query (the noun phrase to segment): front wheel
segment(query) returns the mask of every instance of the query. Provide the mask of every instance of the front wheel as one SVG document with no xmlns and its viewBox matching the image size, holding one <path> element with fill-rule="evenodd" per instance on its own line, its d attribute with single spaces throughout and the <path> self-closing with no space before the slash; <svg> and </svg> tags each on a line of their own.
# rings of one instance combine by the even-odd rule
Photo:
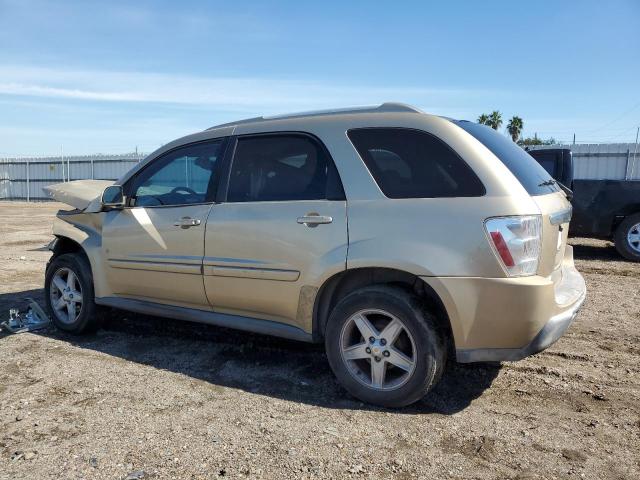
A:
<svg viewBox="0 0 640 480">
<path fill-rule="evenodd" d="M 640 213 L 639 213 L 626 217 L 618 226 L 615 232 L 614 238 L 616 250 L 626 259 L 640 262 Z"/>
<path fill-rule="evenodd" d="M 438 329 L 435 319 L 424 307 L 419 298 L 399 288 L 384 286 L 372 286 L 355 291 L 341 300 L 331 313 L 325 334 L 325 346 L 329 362 L 338 380 L 352 395 L 366 402 L 386 407 L 402 407 L 420 400 L 438 381 L 444 369 L 446 347 Z"/>
<path fill-rule="evenodd" d="M 76 334 L 93 331 L 99 327 L 98 309 L 94 301 L 93 281 L 90 267 L 84 256 L 74 253 L 58 255 L 52 260 L 47 269 L 45 277 L 45 297 L 48 310 L 54 323 L 59 329 Z"/>
</svg>

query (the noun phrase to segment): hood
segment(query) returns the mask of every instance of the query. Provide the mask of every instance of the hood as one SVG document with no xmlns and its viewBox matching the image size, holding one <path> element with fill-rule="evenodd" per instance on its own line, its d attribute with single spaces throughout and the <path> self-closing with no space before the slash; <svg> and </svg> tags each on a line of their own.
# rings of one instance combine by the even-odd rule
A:
<svg viewBox="0 0 640 480">
<path fill-rule="evenodd" d="M 113 181 L 105 180 L 77 180 L 68 182 L 51 185 L 43 188 L 44 192 L 51 198 L 62 203 L 64 203 L 81 210 L 86 209 L 91 203 L 93 208 L 98 203 L 103 192 L 106 187 L 113 184 Z"/>
</svg>

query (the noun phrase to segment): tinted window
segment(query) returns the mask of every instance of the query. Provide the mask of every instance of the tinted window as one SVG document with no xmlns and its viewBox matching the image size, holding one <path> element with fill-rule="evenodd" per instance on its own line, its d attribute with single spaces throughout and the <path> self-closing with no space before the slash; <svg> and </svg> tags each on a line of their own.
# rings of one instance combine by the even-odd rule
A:
<svg viewBox="0 0 640 480">
<path fill-rule="evenodd" d="M 221 151 L 222 141 L 193 145 L 177 149 L 156 160 L 134 179 L 131 191 L 135 206 L 180 205 L 206 202 L 211 197 L 208 193 L 213 182 L 214 171 Z"/>
<path fill-rule="evenodd" d="M 531 195 L 543 195 L 559 191 L 559 187 L 553 182 L 549 173 L 524 150 L 510 139 L 489 127 L 468 121 L 455 121 L 455 123 L 473 136 L 488 148 L 495 156 L 499 158 L 502 162 L 520 182 L 527 192 Z"/>
<path fill-rule="evenodd" d="M 348 131 L 348 135 L 383 193 L 390 198 L 474 197 L 484 195 L 485 190 L 482 184 L 470 167 L 449 147 L 435 136 L 416 130 L 396 128 L 365 128 Z"/>
<path fill-rule="evenodd" d="M 556 160 L 555 155 L 540 155 L 536 157 L 538 158 L 534 158 L 547 172 L 550 176 L 555 177 L 556 164 Z"/>
<path fill-rule="evenodd" d="M 227 201 L 234 202 L 309 200 L 332 198 L 340 195 L 341 187 L 333 164 L 319 144 L 309 137 L 294 135 L 277 135 L 239 138 L 237 144 L 231 168 Z"/>
</svg>

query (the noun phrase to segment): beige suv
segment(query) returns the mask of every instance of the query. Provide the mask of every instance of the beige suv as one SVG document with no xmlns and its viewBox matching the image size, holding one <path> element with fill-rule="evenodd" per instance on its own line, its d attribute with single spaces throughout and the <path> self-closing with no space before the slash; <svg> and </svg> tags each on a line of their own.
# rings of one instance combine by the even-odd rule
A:
<svg viewBox="0 0 640 480">
<path fill-rule="evenodd" d="M 447 360 L 462 362 L 516 360 L 541 351 L 557 340 L 572 322 L 585 297 L 585 282 L 573 265 L 572 248 L 565 243 L 572 209 L 563 190 L 527 153 L 502 134 L 482 125 L 429 115 L 406 105 L 384 104 L 378 107 L 250 119 L 214 127 L 165 145 L 116 182 L 78 181 L 49 187 L 50 195 L 77 208 L 59 212 L 54 224 L 53 255 L 46 272 L 46 299 L 57 327 L 75 334 L 99 327 L 99 308 L 105 306 L 325 344 L 328 360 L 339 382 L 358 399 L 384 406 L 403 406 L 419 400 L 439 380 Z"/>
</svg>

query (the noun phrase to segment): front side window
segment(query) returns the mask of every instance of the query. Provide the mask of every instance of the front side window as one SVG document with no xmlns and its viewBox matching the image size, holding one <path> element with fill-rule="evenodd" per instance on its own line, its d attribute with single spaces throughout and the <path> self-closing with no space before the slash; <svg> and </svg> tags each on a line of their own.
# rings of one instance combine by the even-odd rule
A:
<svg viewBox="0 0 640 480">
<path fill-rule="evenodd" d="M 135 178 L 131 189 L 134 206 L 154 206 L 181 205 L 203 203 L 210 199 L 217 162 L 222 154 L 222 140 L 192 145 L 177 149 L 156 160 Z"/>
<path fill-rule="evenodd" d="M 485 195 L 485 188 L 470 167 L 448 146 L 435 136 L 418 130 L 399 128 L 363 128 L 348 131 L 348 136 L 385 196 L 396 199 L 403 198 L 470 197 Z"/>
<path fill-rule="evenodd" d="M 272 135 L 264 136 L 238 138 L 230 174 L 227 202 L 285 201 L 331 199 L 339 183 L 333 163 L 318 143 L 309 137 L 300 135 Z"/>
</svg>

